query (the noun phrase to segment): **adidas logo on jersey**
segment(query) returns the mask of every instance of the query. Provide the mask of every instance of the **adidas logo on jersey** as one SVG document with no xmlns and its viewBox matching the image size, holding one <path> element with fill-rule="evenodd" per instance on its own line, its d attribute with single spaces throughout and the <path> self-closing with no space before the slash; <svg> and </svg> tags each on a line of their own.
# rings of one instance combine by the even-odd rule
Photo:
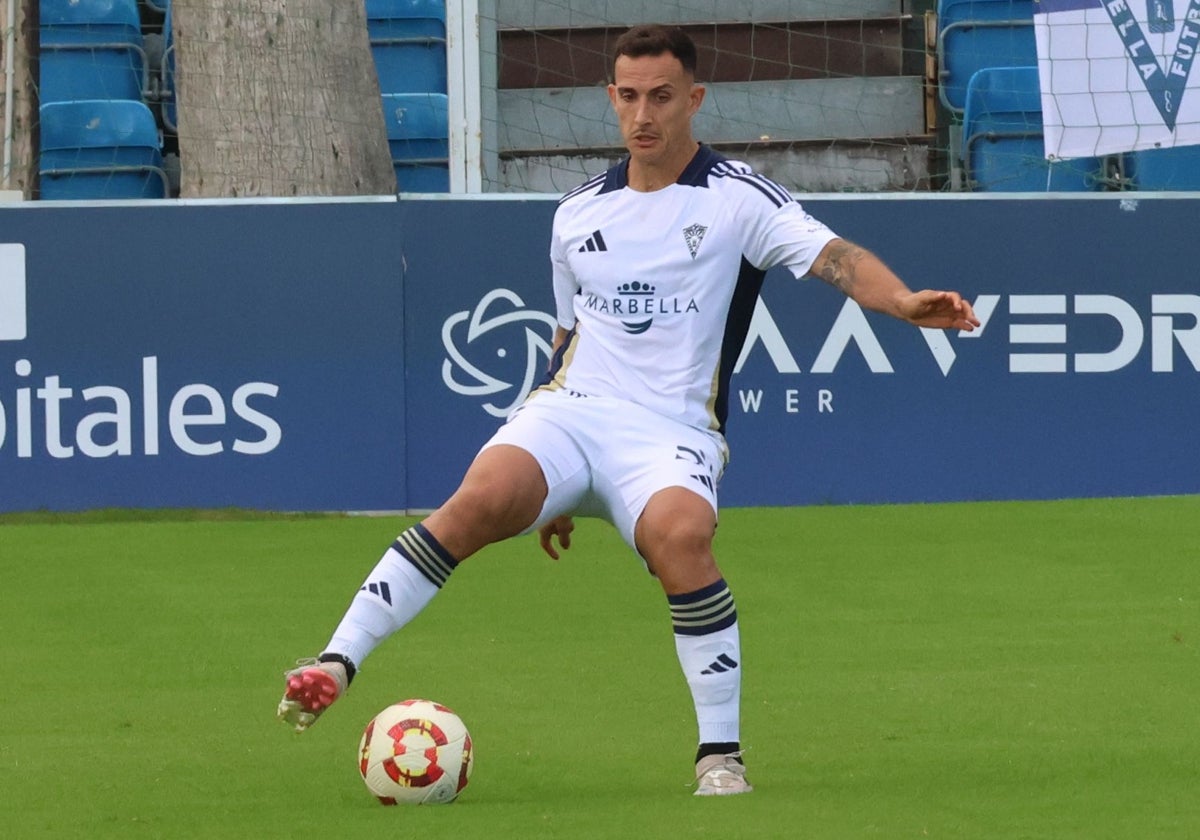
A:
<svg viewBox="0 0 1200 840">
<path fill-rule="evenodd" d="M 600 230 L 596 230 L 588 238 L 583 245 L 579 247 L 578 252 L 606 252 L 608 249 Z"/>
</svg>

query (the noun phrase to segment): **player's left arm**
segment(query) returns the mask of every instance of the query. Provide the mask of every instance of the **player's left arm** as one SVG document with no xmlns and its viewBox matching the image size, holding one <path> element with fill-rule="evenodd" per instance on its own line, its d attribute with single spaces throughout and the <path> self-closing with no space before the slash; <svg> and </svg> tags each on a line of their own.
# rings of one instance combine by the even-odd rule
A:
<svg viewBox="0 0 1200 840">
<path fill-rule="evenodd" d="M 553 336 L 550 356 L 552 360 L 554 355 L 565 342 L 568 335 L 568 330 L 561 326 L 557 326 Z"/>
<path fill-rule="evenodd" d="M 553 520 L 539 528 L 539 542 L 543 551 L 554 560 L 560 560 L 560 553 L 554 544 L 555 540 L 563 550 L 569 550 L 571 545 L 571 534 L 575 527 L 572 516 L 564 515 Z M 565 341 L 569 333 L 564 327 L 558 326 L 555 331 L 552 343 L 551 359 Z"/>
<path fill-rule="evenodd" d="M 887 314 L 918 326 L 971 331 L 980 324 L 972 307 L 958 292 L 929 290 L 913 291 L 881 260 L 867 249 L 845 239 L 835 238 L 826 244 L 811 267 L 810 272 L 849 296 L 862 307 Z"/>
</svg>

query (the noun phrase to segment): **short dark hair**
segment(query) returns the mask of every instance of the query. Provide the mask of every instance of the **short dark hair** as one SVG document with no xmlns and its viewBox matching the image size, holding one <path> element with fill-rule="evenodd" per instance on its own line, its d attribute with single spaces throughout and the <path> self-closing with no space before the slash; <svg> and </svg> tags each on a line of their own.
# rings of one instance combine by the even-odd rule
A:
<svg viewBox="0 0 1200 840">
<path fill-rule="evenodd" d="M 697 53 L 695 44 L 689 35 L 679 26 L 667 26 L 655 24 L 634 26 L 619 37 L 614 48 L 613 62 L 622 55 L 630 57 L 653 56 L 670 53 L 679 60 L 685 71 L 694 76 L 696 72 L 697 62 Z"/>
</svg>

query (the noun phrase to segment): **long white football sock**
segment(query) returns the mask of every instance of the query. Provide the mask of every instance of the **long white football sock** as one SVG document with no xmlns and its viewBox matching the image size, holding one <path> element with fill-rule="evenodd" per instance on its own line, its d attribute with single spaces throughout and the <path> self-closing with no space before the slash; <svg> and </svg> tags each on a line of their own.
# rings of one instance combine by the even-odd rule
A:
<svg viewBox="0 0 1200 840">
<path fill-rule="evenodd" d="M 678 658 L 693 698 L 698 726 L 699 744 L 739 742 L 741 654 L 737 616 L 732 594 L 723 579 L 696 592 L 668 597 L 671 612 Z"/>
<path fill-rule="evenodd" d="M 385 639 L 408 623 L 426 607 L 458 564 L 420 523 L 400 535 L 379 561 L 355 596 L 323 653 L 346 656 L 357 667 Z"/>
</svg>

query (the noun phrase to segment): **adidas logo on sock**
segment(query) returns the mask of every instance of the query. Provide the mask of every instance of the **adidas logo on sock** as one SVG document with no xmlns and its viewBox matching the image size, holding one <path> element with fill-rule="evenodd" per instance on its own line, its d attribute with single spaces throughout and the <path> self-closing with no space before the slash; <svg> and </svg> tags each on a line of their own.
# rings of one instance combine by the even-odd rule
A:
<svg viewBox="0 0 1200 840">
<path fill-rule="evenodd" d="M 392 605 L 392 601 L 389 584 L 382 581 L 378 583 L 369 583 L 361 587 L 359 591 L 367 591 L 378 596 L 384 600 L 387 604 Z"/>
<path fill-rule="evenodd" d="M 580 252 L 603 252 L 608 250 L 605 242 L 600 231 L 596 229 L 593 233 L 578 250 Z"/>
<path fill-rule="evenodd" d="M 730 670 L 736 669 L 739 663 L 726 654 L 722 654 L 701 673 L 703 675 L 707 675 L 717 673 L 723 673 Z"/>
</svg>

